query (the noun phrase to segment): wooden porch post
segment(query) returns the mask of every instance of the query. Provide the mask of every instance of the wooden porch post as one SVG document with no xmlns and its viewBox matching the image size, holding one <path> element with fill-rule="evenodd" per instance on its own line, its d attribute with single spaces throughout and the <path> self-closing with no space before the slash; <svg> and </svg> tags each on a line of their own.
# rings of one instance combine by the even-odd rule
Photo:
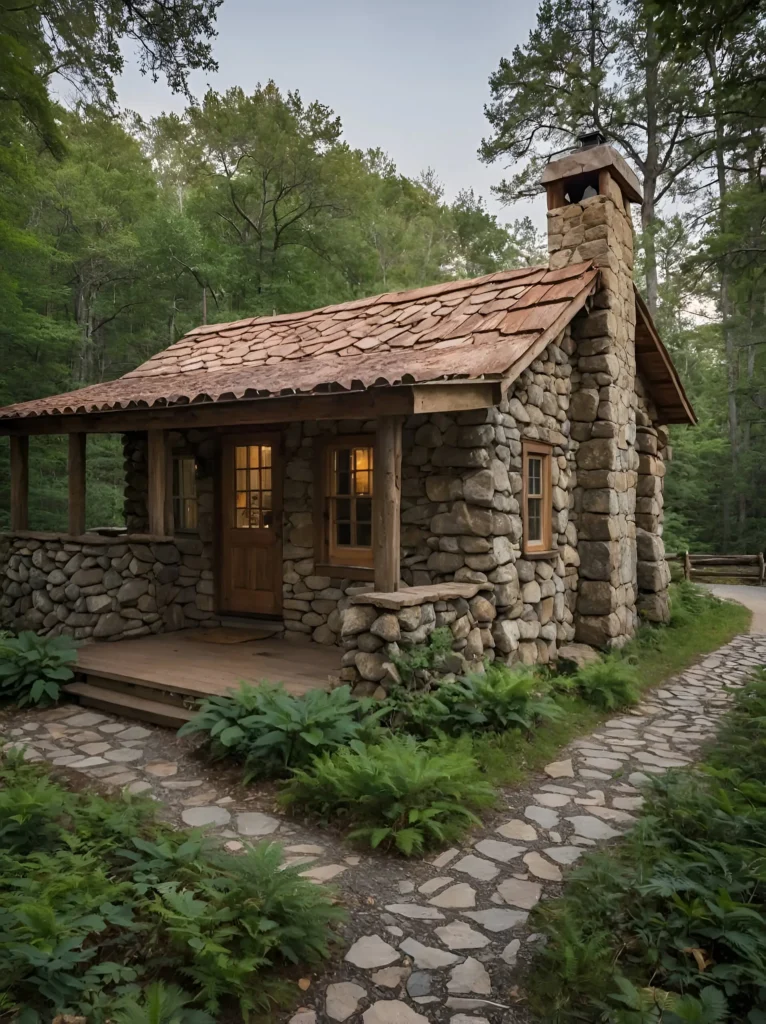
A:
<svg viewBox="0 0 766 1024">
<path fill-rule="evenodd" d="M 86 523 L 86 445 L 87 435 L 83 433 L 69 433 L 68 462 L 68 490 L 69 494 L 68 519 L 68 531 L 71 536 L 79 536 L 85 533 Z"/>
<path fill-rule="evenodd" d="M 373 510 L 374 566 L 374 585 L 377 592 L 394 592 L 398 590 L 400 575 L 400 547 L 401 521 L 400 516 L 402 443 L 402 417 L 385 416 L 378 419 L 374 451 L 374 487 Z"/>
<path fill-rule="evenodd" d="M 147 431 L 148 441 L 148 493 L 147 498 L 148 508 L 149 534 L 157 536 L 167 536 L 168 525 L 167 518 L 168 467 L 167 446 L 167 435 L 165 431 L 156 429 Z"/>
<path fill-rule="evenodd" d="M 23 531 L 28 529 L 28 496 L 29 470 L 28 466 L 29 444 L 29 437 L 24 435 L 16 436 L 12 435 L 10 439 L 10 525 L 12 531 Z"/>
</svg>

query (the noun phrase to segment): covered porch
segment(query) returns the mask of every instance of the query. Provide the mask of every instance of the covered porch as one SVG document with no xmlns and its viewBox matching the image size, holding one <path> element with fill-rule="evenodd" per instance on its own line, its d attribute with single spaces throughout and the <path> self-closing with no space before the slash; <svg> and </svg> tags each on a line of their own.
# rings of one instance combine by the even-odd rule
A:
<svg viewBox="0 0 766 1024">
<path fill-rule="evenodd" d="M 119 646 L 119 657 L 113 645 L 95 642 L 79 648 L 76 669 L 76 680 L 65 688 L 69 695 L 87 706 L 176 728 L 190 717 L 196 701 L 210 695 L 223 695 L 243 682 L 258 683 L 265 681 L 283 684 L 286 692 L 299 697 L 313 689 L 329 690 L 338 669 L 338 650 L 309 642 L 290 643 L 274 630 L 231 627 L 211 630 L 193 629 L 153 635 L 126 641 Z"/>
<path fill-rule="evenodd" d="M 12 530 L 0 539 L 2 614 L 6 624 L 52 634 L 66 633 L 83 642 L 71 695 L 95 707 L 172 724 L 185 720 L 194 698 L 226 691 L 243 679 L 280 681 L 295 695 L 343 679 L 341 613 L 353 597 L 363 591 L 396 593 L 403 573 L 401 529 L 402 431 L 409 417 L 493 406 L 500 399 L 500 383 L 495 381 L 414 385 L 334 394 L 103 412 L 65 411 L 1 421 L 0 431 L 10 435 L 12 464 Z M 332 505 L 323 476 L 329 450 L 351 443 L 367 449 L 371 469 L 368 560 L 330 550 Z M 126 457 L 126 532 L 105 535 L 85 530 L 86 435 L 106 432 L 123 434 Z M 28 531 L 29 437 L 62 432 L 69 436 L 69 530 L 58 535 Z M 201 632 L 228 626 L 235 623 L 280 634 L 230 645 L 202 642 Z M 191 461 L 196 490 L 193 516 L 184 519 L 184 494 L 178 492 L 176 459 Z M 240 508 L 240 454 L 247 460 L 249 494 Z"/>
</svg>

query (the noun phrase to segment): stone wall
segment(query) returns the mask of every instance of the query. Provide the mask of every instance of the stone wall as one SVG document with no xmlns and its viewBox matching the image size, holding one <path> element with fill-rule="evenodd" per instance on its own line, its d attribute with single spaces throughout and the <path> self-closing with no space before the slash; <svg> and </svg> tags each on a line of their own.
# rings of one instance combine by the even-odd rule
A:
<svg viewBox="0 0 766 1024">
<path fill-rule="evenodd" d="M 626 202 L 617 184 L 608 175 L 608 192 L 548 212 L 550 263 L 552 270 L 588 259 L 600 267 L 599 287 L 588 313 L 574 319 L 572 327 L 576 346 L 572 384 L 572 438 L 579 442 L 577 453 L 577 492 L 576 506 L 580 583 L 575 622 L 578 640 L 601 647 L 622 644 L 634 633 L 637 623 L 635 494 L 638 464 L 635 407 L 635 311 L 632 224 Z"/>
<path fill-rule="evenodd" d="M 663 520 L 663 490 L 666 467 L 665 463 L 670 453 L 666 428 L 655 425 L 657 421 L 656 410 L 647 394 L 641 379 L 636 377 L 636 407 L 638 467 L 636 509 L 638 611 L 641 617 L 651 622 L 664 623 L 669 621 L 668 587 L 670 580 L 670 570 L 666 561 L 662 536 Z"/>
<path fill-rule="evenodd" d="M 15 536 L 0 539 L 0 621 L 5 628 L 31 629 L 42 635 L 68 634 L 78 639 L 122 639 L 182 628 L 189 625 L 210 625 L 216 622 L 207 609 L 213 581 L 198 537 L 178 537 L 171 543 L 160 543 L 138 538 L 104 538 L 95 536 L 81 541 L 57 536 Z"/>
<path fill-rule="evenodd" d="M 448 583 L 407 588 L 392 594 L 368 593 L 354 597 L 341 615 L 341 631 L 344 649 L 340 679 L 354 686 L 355 696 L 384 696 L 391 686 L 403 682 L 394 663 L 398 656 L 414 646 L 425 644 L 435 629 L 445 627 L 452 633 L 452 653 L 445 658 L 441 669 L 445 674 L 459 675 L 481 663 L 484 658 L 494 659 L 495 642 L 492 629 L 497 613 L 491 597 L 495 585 L 488 583 Z M 427 671 L 416 674 L 413 686 L 426 688 L 430 682 Z"/>
</svg>

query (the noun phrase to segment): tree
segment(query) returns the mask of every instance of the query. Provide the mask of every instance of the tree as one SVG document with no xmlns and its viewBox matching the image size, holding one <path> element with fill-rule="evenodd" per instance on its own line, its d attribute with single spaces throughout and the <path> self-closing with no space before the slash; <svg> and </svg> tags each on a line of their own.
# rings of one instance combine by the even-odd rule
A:
<svg viewBox="0 0 766 1024">
<path fill-rule="evenodd" d="M 54 75 L 63 78 L 86 103 L 113 106 L 115 99 L 113 80 L 123 70 L 125 59 L 120 45 L 128 41 L 136 44 L 141 72 L 156 80 L 163 73 L 173 91 L 185 91 L 191 69 L 216 70 L 209 40 L 214 34 L 215 13 L 223 0 L 88 0 L 35 0 L 15 4 L 9 0 L 0 7 L 0 97 L 5 118 L 18 118 L 34 128 L 49 151 L 60 157 L 63 151 L 63 137 L 56 119 L 56 108 L 48 93 Z"/>
<path fill-rule="evenodd" d="M 659 204 L 678 187 L 684 177 L 711 149 L 710 126 L 695 98 L 704 81 L 699 60 L 680 62 L 658 45 L 653 9 L 648 0 L 624 0 L 616 16 L 607 0 L 542 0 L 535 29 L 524 46 L 516 48 L 511 58 L 504 58 L 490 80 L 492 101 L 485 109 L 494 134 L 483 142 L 480 152 L 486 163 L 506 158 L 526 163 L 518 173 L 496 186 L 497 195 L 509 202 L 531 193 L 551 150 L 570 147 L 580 130 L 595 128 L 620 146 L 633 161 L 644 183 L 640 225 L 645 236 L 645 287 L 647 303 L 653 315 L 657 310 L 658 278 L 653 242 Z"/>
</svg>

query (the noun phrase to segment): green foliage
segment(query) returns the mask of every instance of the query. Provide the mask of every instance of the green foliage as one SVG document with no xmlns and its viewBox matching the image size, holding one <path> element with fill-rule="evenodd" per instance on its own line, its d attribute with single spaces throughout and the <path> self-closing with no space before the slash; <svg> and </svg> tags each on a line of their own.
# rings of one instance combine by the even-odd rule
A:
<svg viewBox="0 0 766 1024">
<path fill-rule="evenodd" d="M 435 736 L 441 733 L 456 736 L 466 733 L 501 732 L 511 729 L 531 730 L 541 723 L 557 719 L 561 713 L 554 700 L 544 692 L 545 686 L 539 675 L 525 667 L 510 668 L 497 661 L 487 665 L 484 672 L 475 672 L 453 682 L 447 682 L 426 693 L 401 691 L 393 695 L 396 725 L 423 737 Z"/>
<path fill-rule="evenodd" d="M 48 1020 L 60 1012 L 81 1013 L 92 1022 L 157 1020 L 175 1024 L 200 1024 L 207 1018 L 193 1011 L 204 1009 L 216 1015 L 227 1004 L 236 1003 L 246 1020 L 251 1010 L 267 1010 L 274 982 L 269 972 L 282 963 L 313 962 L 327 955 L 329 926 L 340 914 L 322 889 L 301 878 L 297 867 L 283 869 L 281 849 L 275 844 L 261 844 L 236 857 L 221 853 L 212 840 L 158 823 L 152 802 L 126 798 L 108 800 L 84 793 L 71 793 L 51 781 L 42 768 L 11 757 L 0 766 L 0 873 L 5 881 L 0 900 L 0 1005 L 5 1011 L 23 1010 L 20 1022 Z M 174 989 L 151 987 L 151 981 L 166 976 L 183 977 L 192 994 L 187 998 Z"/>
<path fill-rule="evenodd" d="M 766 1012 L 766 870 L 763 855 L 766 825 L 766 671 L 760 670 L 749 685 L 740 691 L 703 766 L 654 779 L 645 814 L 620 846 L 609 852 L 588 855 L 568 883 L 566 896 L 539 909 L 535 926 L 549 939 L 530 975 L 536 1010 L 549 1019 L 561 1021 L 599 1018 L 626 1024 L 648 1021 L 746 1021 L 757 1024 Z"/>
<path fill-rule="evenodd" d="M 60 686 L 74 677 L 72 667 L 76 660 L 76 646 L 70 637 L 41 637 L 30 631 L 25 631 L 14 637 L 0 639 L 0 699 L 12 701 L 22 706 L 57 701 L 60 694 Z"/>
<path fill-rule="evenodd" d="M 392 657 L 394 663 L 405 685 L 411 685 L 422 675 L 443 670 L 443 664 L 446 658 L 452 651 L 453 636 L 449 627 L 438 627 L 430 633 L 426 643 L 413 646 Z"/>
<path fill-rule="evenodd" d="M 720 599 L 704 588 L 689 581 L 682 579 L 670 587 L 670 620 L 669 625 L 674 629 L 687 629 L 707 611 L 719 609 L 722 603 Z"/>
<path fill-rule="evenodd" d="M 493 804 L 495 797 L 492 787 L 484 780 L 474 758 L 460 750 L 445 750 L 434 744 L 422 745 L 410 736 L 389 736 L 374 744 L 345 748 L 316 757 L 310 767 L 297 770 L 282 792 L 281 799 L 286 806 L 299 806 L 335 821 L 340 820 L 354 827 L 349 838 L 362 840 L 374 847 L 391 847 L 408 856 L 461 838 L 470 827 L 478 823 L 475 811 Z"/>
<path fill-rule="evenodd" d="M 160 981 L 149 984 L 140 997 L 126 997 L 112 1013 L 112 1021 L 116 1024 L 214 1024 L 214 1018 L 205 1012 L 188 1008 L 190 997 L 177 985 L 166 985 Z"/>
<path fill-rule="evenodd" d="M 637 667 L 618 653 L 613 653 L 579 669 L 574 678 L 574 683 L 586 702 L 606 711 L 633 705 L 638 702 L 640 694 L 640 679 Z"/>
<path fill-rule="evenodd" d="M 261 776 L 273 777 L 285 774 L 291 768 L 307 765 L 314 755 L 353 743 L 368 735 L 384 710 L 372 713 L 369 702 L 352 699 L 348 685 L 329 691 L 311 690 L 299 698 L 287 693 L 282 686 L 265 683 L 255 685 L 244 683 L 229 695 L 212 697 L 205 700 L 199 713 L 181 728 L 179 735 L 203 732 L 208 734 L 208 742 L 215 757 L 234 755 L 244 761 L 247 780 Z"/>
</svg>

